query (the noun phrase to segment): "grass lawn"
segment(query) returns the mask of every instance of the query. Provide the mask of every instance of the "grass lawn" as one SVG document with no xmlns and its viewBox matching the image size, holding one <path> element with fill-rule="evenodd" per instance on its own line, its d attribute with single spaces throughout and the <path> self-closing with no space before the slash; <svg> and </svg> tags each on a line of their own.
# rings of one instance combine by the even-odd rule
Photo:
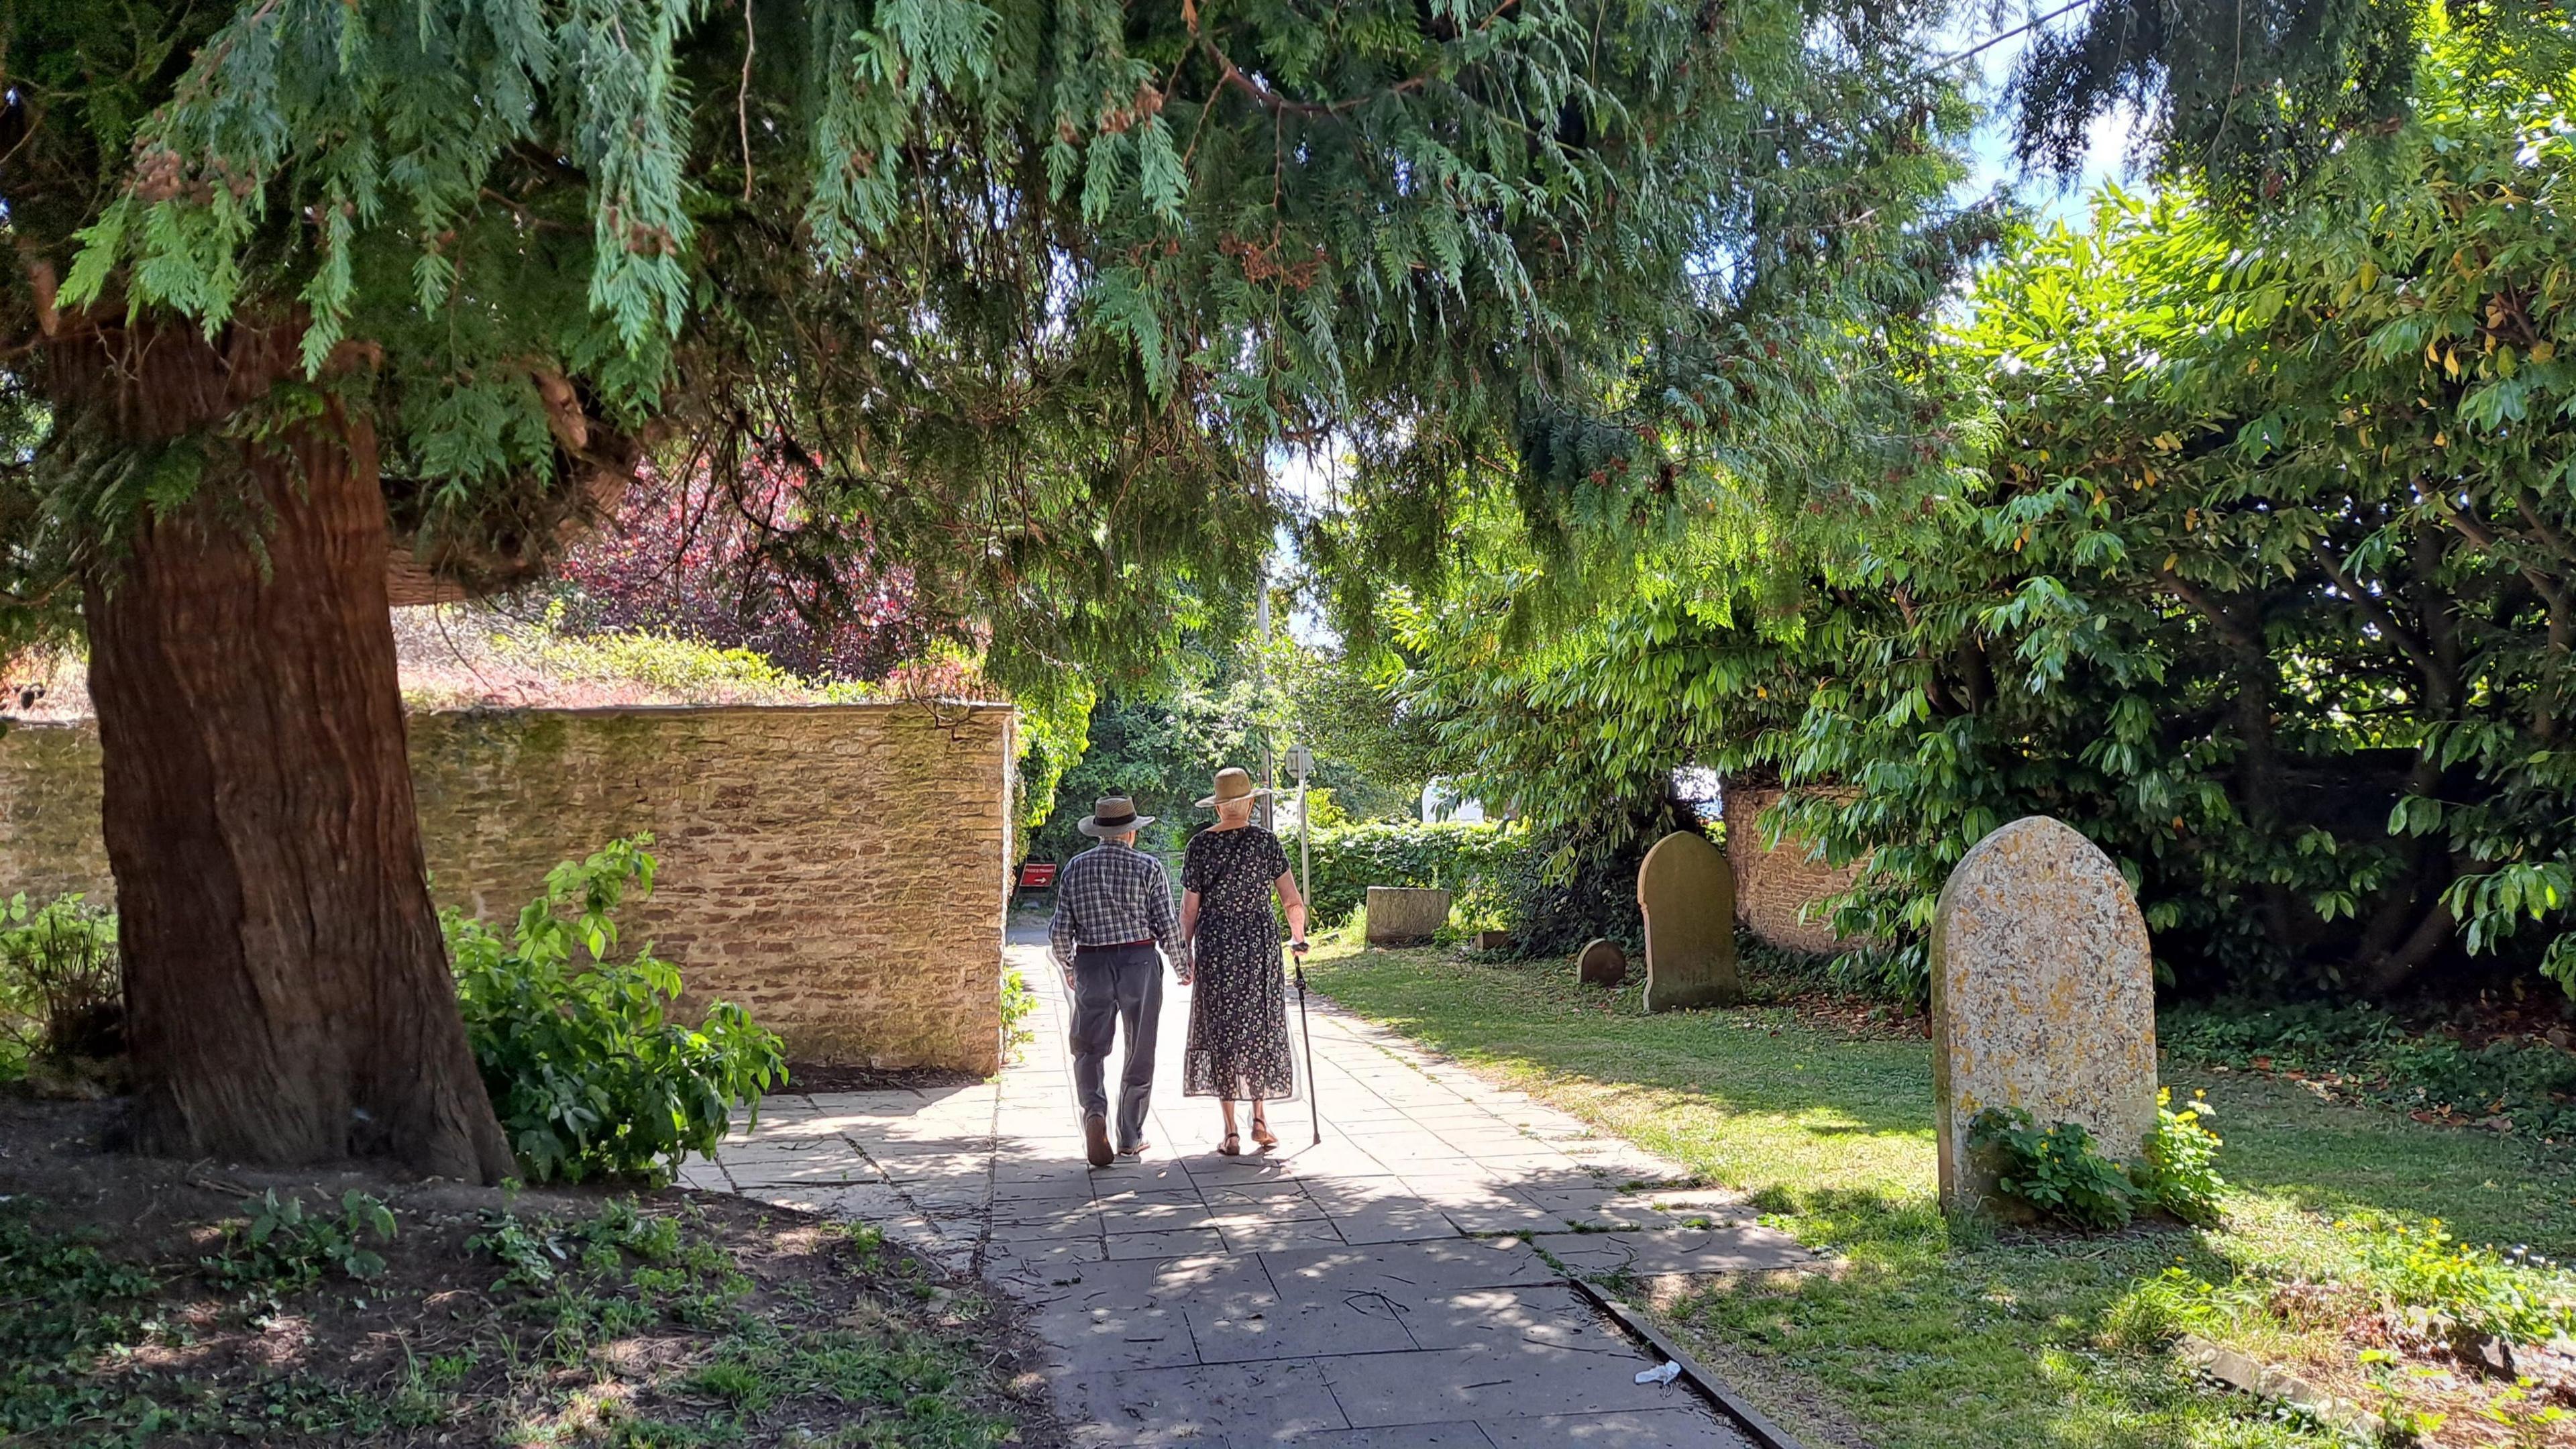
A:
<svg viewBox="0 0 2576 1449">
<path fill-rule="evenodd" d="M 2325 1444 L 2336 1436 L 2195 1380 L 2139 1322 L 2140 1290 L 2174 1267 L 2216 1284 L 2245 1271 L 2280 1280 L 2332 1274 L 2348 1263 L 2356 1236 L 2336 1222 L 2438 1219 L 2459 1238 L 2576 1256 L 2576 1159 L 2517 1138 L 2420 1124 L 2398 1113 L 2323 1102 L 2297 1084 L 2241 1074 L 2171 1073 L 2177 1096 L 2207 1089 L 2229 1185 L 2224 1226 L 2210 1231 L 2144 1225 L 2104 1238 L 2001 1232 L 1950 1223 L 1937 1211 L 1928 1043 L 1918 1037 L 1854 1038 L 1782 1006 L 1644 1016 L 1634 987 L 1612 993 L 1575 985 L 1568 965 L 1473 965 L 1441 951 L 1378 951 L 1323 948 L 1309 974 L 1337 1002 L 1690 1167 L 1710 1183 L 1747 1190 L 1770 1222 L 1835 1257 L 1835 1272 L 1695 1288 L 1657 1301 L 1663 1320 L 1743 1382 L 1749 1396 L 1808 1437 L 1905 1448 Z M 2345 1351 L 2312 1333 L 2307 1344 L 2254 1343 L 2274 1357 Z M 2462 1420 L 2441 1442 L 2490 1442 Z"/>
</svg>

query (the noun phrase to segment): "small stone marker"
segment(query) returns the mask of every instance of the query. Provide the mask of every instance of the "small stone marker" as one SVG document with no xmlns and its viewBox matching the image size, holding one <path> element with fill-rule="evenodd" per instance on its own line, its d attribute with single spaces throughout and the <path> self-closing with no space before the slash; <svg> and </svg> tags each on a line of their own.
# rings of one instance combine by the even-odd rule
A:
<svg viewBox="0 0 2576 1449">
<path fill-rule="evenodd" d="M 1430 941 L 1448 919 L 1453 894 L 1445 889 L 1404 888 L 1368 886 L 1365 899 L 1366 943 L 1376 946 L 1414 945 Z"/>
<path fill-rule="evenodd" d="M 1643 1002 L 1648 1011 L 1732 1004 L 1741 998 L 1734 934 L 1733 872 L 1721 851 L 1696 832 L 1676 832 L 1661 839 L 1647 854 L 1639 869 L 1638 893 L 1645 921 L 1647 981 Z"/>
<path fill-rule="evenodd" d="M 1605 938 L 1595 938 L 1584 946 L 1578 956 L 1579 979 L 1583 984 L 1615 988 L 1624 981 L 1627 973 L 1627 959 L 1623 949 L 1616 943 Z"/>
<path fill-rule="evenodd" d="M 2090 1130 L 2105 1157 L 2133 1161 L 2156 1122 L 2157 1059 L 2149 937 L 2138 907 L 2114 863 L 2078 831 L 2050 817 L 2032 816 L 2002 826 L 1974 846 L 1952 872 L 1939 898 L 1929 955 L 1940 1196 L 1947 1209 L 1972 1210 L 1994 1194 L 1992 1175 L 1973 1159 L 1966 1143 L 1974 1117 L 1989 1107 L 2023 1107 L 2038 1126 L 2075 1121 Z"/>
</svg>

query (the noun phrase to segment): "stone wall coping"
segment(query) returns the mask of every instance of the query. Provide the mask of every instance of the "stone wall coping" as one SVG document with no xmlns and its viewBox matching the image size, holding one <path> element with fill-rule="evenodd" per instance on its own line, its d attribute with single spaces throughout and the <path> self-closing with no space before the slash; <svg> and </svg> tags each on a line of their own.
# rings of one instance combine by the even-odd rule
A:
<svg viewBox="0 0 2576 1449">
<path fill-rule="evenodd" d="M 901 699 L 833 702 L 755 703 L 651 703 L 580 706 L 517 705 L 479 705 L 454 708 L 406 709 L 405 715 L 464 719 L 527 716 L 601 717 L 803 713 L 807 714 L 862 713 L 907 709 L 962 709 L 973 715 L 1015 712 L 1017 705 L 1009 700 Z M 94 728 L 95 715 L 27 718 L 0 712 L 0 729 L 13 730 Z"/>
<path fill-rule="evenodd" d="M 800 713 L 804 714 L 867 713 L 909 709 L 963 709 L 972 714 L 1009 713 L 1018 707 L 1009 701 L 934 699 L 893 699 L 845 702 L 654 704 L 574 706 L 478 706 L 409 711 L 415 714 L 458 718 L 533 715 L 554 715 L 578 717 L 610 717 L 636 715 L 666 717 L 687 715 Z"/>
</svg>

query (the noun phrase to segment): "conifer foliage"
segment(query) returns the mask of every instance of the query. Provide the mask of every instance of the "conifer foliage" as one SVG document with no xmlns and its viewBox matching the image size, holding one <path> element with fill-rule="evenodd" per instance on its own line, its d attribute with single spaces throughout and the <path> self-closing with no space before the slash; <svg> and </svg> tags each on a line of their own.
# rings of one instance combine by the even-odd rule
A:
<svg viewBox="0 0 2576 1449">
<path fill-rule="evenodd" d="M 0 566 L 14 632 L 85 630 L 92 647 L 148 1146 L 278 1160 L 382 1152 L 467 1177 L 508 1170 L 444 992 L 400 745 L 385 600 L 522 580 L 603 518 L 647 459 L 792 457 L 814 537 L 901 569 L 923 627 L 978 641 L 1000 682 L 1042 690 L 1075 665 L 1132 669 L 1247 589 L 1280 515 L 1262 470 L 1270 446 L 1366 429 L 1365 524 L 1345 540 L 1354 578 L 1445 556 L 1444 517 L 1486 480 L 1516 474 L 1536 510 L 1648 523 L 1680 498 L 1661 420 L 1720 416 L 1739 442 L 1775 404 L 1832 433 L 1813 382 L 1915 325 L 1959 251 L 1925 203 L 1956 170 L 1942 144 L 1967 113 L 1903 60 L 1932 6 L 1764 0 L 1728 5 L 1501 0 L 1114 4 L 1097 0 L 244 0 L 236 6 L 0 0 L 0 189 L 13 245 L 0 311 L 10 349 L 0 388 L 24 447 L 0 466 Z"/>
</svg>

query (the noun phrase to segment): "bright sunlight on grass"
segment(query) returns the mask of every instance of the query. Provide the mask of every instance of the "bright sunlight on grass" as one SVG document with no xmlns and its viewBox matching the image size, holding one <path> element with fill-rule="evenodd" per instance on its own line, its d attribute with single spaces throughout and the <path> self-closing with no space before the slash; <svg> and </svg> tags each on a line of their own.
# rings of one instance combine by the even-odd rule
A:
<svg viewBox="0 0 2576 1449">
<path fill-rule="evenodd" d="M 1854 1039 L 1781 1006 L 1644 1016 L 1636 992 L 1581 988 L 1563 964 L 1473 965 L 1435 951 L 1355 951 L 1340 946 L 1318 956 L 1313 979 L 1338 1002 L 1691 1168 L 1712 1184 L 1745 1189 L 1771 1222 L 1830 1255 L 1831 1268 L 1782 1283 L 1742 1282 L 1696 1287 L 1657 1302 L 1659 1313 L 1810 1442 L 1866 1442 L 1891 1448 L 2328 1444 L 2337 1436 L 2198 1381 L 2170 1355 L 2171 1320 L 2141 1310 L 2169 1267 L 2220 1284 L 2242 1273 L 2318 1274 L 2346 1266 L 2356 1248 L 2337 1220 L 2417 1222 L 2438 1216 L 2455 1236 L 2565 1256 L 2576 1247 L 2576 1171 L 2564 1155 L 2515 1138 L 2421 1125 L 2397 1113 L 2320 1102 L 2292 1083 L 2167 1069 L 2179 1096 L 2206 1087 L 2224 1138 L 2225 1224 L 2208 1232 L 2151 1224 L 2106 1237 L 2039 1235 L 1949 1224 L 1936 1209 L 1929 1044 L 1917 1037 Z"/>
</svg>

